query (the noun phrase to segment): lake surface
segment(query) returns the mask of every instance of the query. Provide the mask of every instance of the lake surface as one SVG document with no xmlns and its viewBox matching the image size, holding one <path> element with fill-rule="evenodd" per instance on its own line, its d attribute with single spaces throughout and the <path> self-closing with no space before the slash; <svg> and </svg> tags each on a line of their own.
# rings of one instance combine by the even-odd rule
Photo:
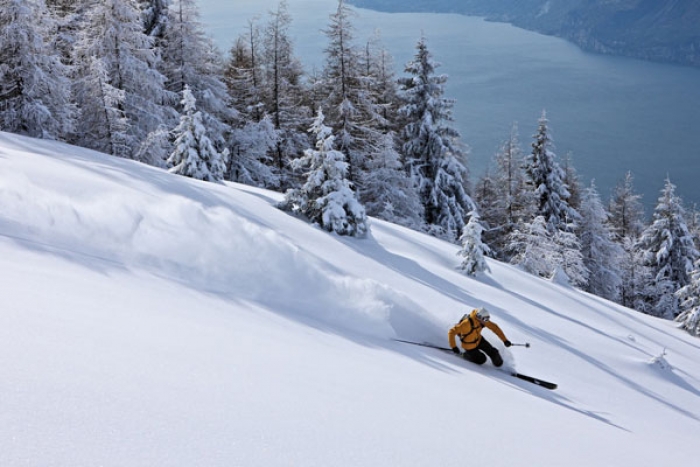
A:
<svg viewBox="0 0 700 467">
<path fill-rule="evenodd" d="M 629 169 L 635 175 L 635 185 L 650 215 L 668 174 L 688 206 L 700 201 L 700 69 L 587 53 L 563 40 L 516 28 L 508 24 L 487 22 L 479 18 L 450 14 L 390 14 L 358 9 L 355 21 L 357 43 L 364 43 L 378 28 L 386 47 L 394 57 L 398 75 L 403 74 L 403 65 L 413 57 L 417 40 L 424 33 L 435 60 L 443 64 L 437 71 L 449 75 L 446 96 L 457 100 L 454 115 L 456 128 L 461 132 L 463 141 L 470 146 L 469 166 L 473 183 L 490 164 L 494 153 L 509 133 L 512 122 L 518 122 L 521 146 L 528 153 L 542 110 L 546 109 L 555 144 L 555 152 L 561 160 L 569 151 L 584 186 L 594 179 L 603 199 L 607 200 L 611 190 Z M 277 8 L 278 0 L 199 0 L 202 20 L 219 46 L 226 51 L 256 15 L 264 23 L 269 9 Z M 337 6 L 337 0 L 289 0 L 296 51 L 307 70 L 322 67 L 326 39 L 321 30 L 327 26 L 329 16 Z"/>
</svg>

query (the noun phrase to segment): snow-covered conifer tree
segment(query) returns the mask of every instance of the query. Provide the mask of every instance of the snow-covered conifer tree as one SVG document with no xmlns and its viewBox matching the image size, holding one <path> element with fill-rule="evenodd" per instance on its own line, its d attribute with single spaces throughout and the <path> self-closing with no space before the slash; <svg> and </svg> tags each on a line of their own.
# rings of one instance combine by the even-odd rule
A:
<svg viewBox="0 0 700 467">
<path fill-rule="evenodd" d="M 367 42 L 364 49 L 364 53 L 361 54 L 360 65 L 362 72 L 362 83 L 369 96 L 367 101 L 368 107 L 365 111 L 369 126 L 383 135 L 390 131 L 394 132 L 398 131 L 399 125 L 397 114 L 400 103 L 398 97 L 398 85 L 395 77 L 393 57 L 382 44 L 380 33 L 377 31 Z"/>
<path fill-rule="evenodd" d="M 520 220 L 528 220 L 533 218 L 533 206 L 534 202 L 533 193 L 528 189 L 524 169 L 524 157 L 519 142 L 517 124 L 513 123 L 510 134 L 494 157 L 495 169 L 485 174 L 474 193 L 475 199 L 479 207 L 482 221 L 489 227 L 484 236 L 496 256 L 506 261 L 510 260 L 505 247 L 509 235 Z"/>
<path fill-rule="evenodd" d="M 614 236 L 609 220 L 609 216 L 602 203 L 594 182 L 591 182 L 590 187 L 584 190 L 580 210 L 582 218 L 579 234 L 584 265 L 590 273 L 586 290 L 598 296 L 614 301 L 618 301 L 620 297 L 621 279 L 620 262 L 624 256 L 621 246 L 614 241 Z"/>
<path fill-rule="evenodd" d="M 473 198 L 479 210 L 480 222 L 484 228 L 483 239 L 491 248 L 491 252 L 496 257 L 501 257 L 503 246 L 497 242 L 501 241 L 505 242 L 506 237 L 501 235 L 500 228 L 502 224 L 499 193 L 499 188 L 492 168 L 489 166 L 479 178 L 472 192 Z"/>
<path fill-rule="evenodd" d="M 568 151 L 562 159 L 561 167 L 564 175 L 562 181 L 566 186 L 569 193 L 569 196 L 567 200 L 568 205 L 573 209 L 578 212 L 581 204 L 583 190 L 578 173 L 573 162 L 573 153 Z"/>
<path fill-rule="evenodd" d="M 489 247 L 482 242 L 482 236 L 483 228 L 480 223 L 478 214 L 471 211 L 469 222 L 464 226 L 460 240 L 462 247 L 458 253 L 463 259 L 460 268 L 464 273 L 470 276 L 474 276 L 482 272 L 491 272 L 486 262 L 485 257 L 490 251 Z"/>
<path fill-rule="evenodd" d="M 621 274 L 622 284 L 620 302 L 623 305 L 641 312 L 649 314 L 653 314 L 653 306 L 652 299 L 655 295 L 654 281 L 653 279 L 652 268 L 646 265 L 644 260 L 645 252 L 640 249 L 640 245 L 638 239 L 627 236 L 622 239 L 623 258 L 621 262 Z"/>
<path fill-rule="evenodd" d="M 303 86 L 302 81 L 303 72 L 301 62 L 295 57 L 292 39 L 289 31 L 292 21 L 286 0 L 282 0 L 276 10 L 270 12 L 268 22 L 263 31 L 262 45 L 263 49 L 262 57 L 263 77 L 262 95 L 265 103 L 265 107 L 278 137 L 274 147 L 274 166 L 282 188 L 289 187 L 292 183 L 292 175 L 290 171 L 290 161 L 299 156 L 308 145 L 308 137 L 304 130 L 310 120 L 310 110 L 302 105 Z"/>
<path fill-rule="evenodd" d="M 225 167 L 224 156 L 217 151 L 207 135 L 207 130 L 203 123 L 202 114 L 196 110 L 196 100 L 189 88 L 184 87 L 182 103 L 185 112 L 182 116 L 179 124 L 173 131 L 175 138 L 175 149 L 167 161 L 171 173 L 177 174 L 205 181 L 219 181 L 223 179 Z"/>
<path fill-rule="evenodd" d="M 640 200 L 641 196 L 635 192 L 633 185 L 633 177 L 631 172 L 627 172 L 624 179 L 617 184 L 613 191 L 609 206 L 609 221 L 616 240 L 623 250 L 623 259 L 620 264 L 621 272 L 620 303 L 625 306 L 642 311 L 648 310 L 645 297 L 648 293 L 644 291 L 648 285 L 649 272 L 641 259 L 638 250 L 638 241 L 644 228 L 644 210 Z"/>
<path fill-rule="evenodd" d="M 364 182 L 360 197 L 364 202 L 368 215 L 375 216 L 388 221 L 416 229 L 420 229 L 422 220 L 422 206 L 412 182 L 407 176 L 395 146 L 393 132 L 384 135 L 375 151 L 369 155 L 367 166 L 368 170 Z"/>
<path fill-rule="evenodd" d="M 90 33 L 81 35 L 75 50 L 75 60 L 79 78 L 75 84 L 76 95 L 81 111 L 78 130 L 84 145 L 122 157 L 134 157 L 141 143 L 146 139 L 148 134 L 168 122 L 166 103 L 172 96 L 165 91 L 165 77 L 156 69 L 157 57 L 154 51 L 152 39 L 143 32 L 140 10 L 132 0 L 105 0 L 101 2 L 94 2 L 87 14 L 85 27 Z"/>
<path fill-rule="evenodd" d="M 261 39 L 260 41 L 261 32 L 256 20 L 249 20 L 246 32 L 237 37 L 229 52 L 229 57 L 225 64 L 224 75 L 224 81 L 227 86 L 233 107 L 240 111 L 240 120 L 258 122 L 264 117 L 266 112 L 263 94 L 263 80 L 264 72 L 262 68 L 263 61 Z"/>
<path fill-rule="evenodd" d="M 348 178 L 356 186 L 360 187 L 363 182 L 367 155 L 372 149 L 378 138 L 375 122 L 377 113 L 377 104 L 367 82 L 368 77 L 363 74 L 361 54 L 354 40 L 354 27 L 351 21 L 354 13 L 344 0 L 338 0 L 338 8 L 330 17 L 330 22 L 324 33 L 328 39 L 328 45 L 325 50 L 325 59 L 322 76 L 323 94 L 322 108 L 327 116 L 327 122 L 336 136 L 336 148 L 345 155 L 348 165 Z"/>
<path fill-rule="evenodd" d="M 558 249 L 547 229 L 544 217 L 538 215 L 532 223 L 522 222 L 509 236 L 509 241 L 507 246 L 511 258 L 510 263 L 519 266 L 529 273 L 542 277 L 549 277 L 555 270 L 560 263 L 560 259 L 558 255 Z"/>
<path fill-rule="evenodd" d="M 695 268 L 690 275 L 690 283 L 677 291 L 676 295 L 680 302 L 680 314 L 676 319 L 691 335 L 700 336 L 700 261 L 695 263 Z"/>
<path fill-rule="evenodd" d="M 165 30 L 168 26 L 168 16 L 169 0 L 139 0 L 142 12 L 142 19 L 146 35 L 157 38 L 164 38 Z"/>
<path fill-rule="evenodd" d="M 307 149 L 303 157 L 294 161 L 293 165 L 298 168 L 307 168 L 307 180 L 301 188 L 288 190 L 284 202 L 279 206 L 283 209 L 301 214 L 327 231 L 339 234 L 360 237 L 365 235 L 368 229 L 367 217 L 364 208 L 358 201 L 347 177 L 348 165 L 342 152 L 334 149 L 334 137 L 330 128 L 324 125 L 324 114 L 319 110 L 318 115 L 309 131 L 317 136 L 316 149 Z"/>
<path fill-rule="evenodd" d="M 538 131 L 534 136 L 535 140 L 532 144 L 532 152 L 527 156 L 525 168 L 529 183 L 534 191 L 536 199 L 536 215 L 545 217 L 548 231 L 553 234 L 556 229 L 566 229 L 571 224 L 576 222 L 579 217 L 578 213 L 569 205 L 568 201 L 570 194 L 564 181 L 565 173 L 556 160 L 556 156 L 554 152 L 551 133 L 544 110 L 539 121 Z"/>
<path fill-rule="evenodd" d="M 627 172 L 624 179 L 619 182 L 614 189 L 609 208 L 611 225 L 615 234 L 618 239 L 629 237 L 636 240 L 641 234 L 644 228 L 644 210 L 640 200 L 642 196 L 636 193 L 633 184 L 633 176 L 631 172 Z"/>
<path fill-rule="evenodd" d="M 51 47 L 50 42 L 51 36 L 55 34 L 56 23 L 52 20 L 43 1 L 29 0 L 4 0 L 0 6 L 0 90 L 0 130 L 51 139 L 65 139 L 70 135 L 73 129 L 75 110 L 71 103 L 70 86 L 68 79 L 68 70 L 61 60 L 59 52 Z"/>
<path fill-rule="evenodd" d="M 400 91 L 403 103 L 398 113 L 406 124 L 400 136 L 403 143 L 402 150 L 411 175 L 416 181 L 423 206 L 425 223 L 432 234 L 451 240 L 456 241 L 468 219 L 468 214 L 476 208 L 466 189 L 468 173 L 465 162 L 466 155 L 460 146 L 459 133 L 450 125 L 453 101 L 443 97 L 446 75 L 435 75 L 436 65 L 428 49 L 426 41 L 423 36 L 418 42 L 415 58 L 407 64 L 405 70 L 410 76 L 399 79 Z"/>
<path fill-rule="evenodd" d="M 188 87 L 194 96 L 212 142 L 220 152 L 226 146 L 231 122 L 236 113 L 229 107 L 230 101 L 228 91 L 223 79 L 223 60 L 212 40 L 204 33 L 204 27 L 199 20 L 199 11 L 195 0 L 170 0 L 168 23 L 161 49 L 161 70 L 168 79 L 166 89 L 179 95 Z"/>
<path fill-rule="evenodd" d="M 674 293 L 690 283 L 690 273 L 694 268 L 694 264 L 700 257 L 700 253 L 695 247 L 693 239 L 688 229 L 685 218 L 685 212 L 680 199 L 675 193 L 675 187 L 668 177 L 654 212 L 652 224 L 644 230 L 640 243 L 640 247 L 643 251 L 646 265 L 651 268 L 654 290 L 651 300 L 653 308 L 652 314 L 669 319 L 677 317 L 679 310 L 678 298 Z"/>
<path fill-rule="evenodd" d="M 573 226 L 568 229 L 556 229 L 552 238 L 557 250 L 552 257 L 555 264 L 555 274 L 565 273 L 567 282 L 571 285 L 581 288 L 585 287 L 588 282 L 590 274 L 585 264 L 581 249 L 581 244 L 577 236 L 573 231 Z"/>
<path fill-rule="evenodd" d="M 276 188 L 280 186 L 279 174 L 274 168 L 270 155 L 274 150 L 279 139 L 275 127 L 268 115 L 258 122 L 252 120 L 245 122 L 244 126 L 234 130 L 232 139 L 235 143 L 230 154 L 226 179 L 254 186 L 269 188 Z"/>
</svg>

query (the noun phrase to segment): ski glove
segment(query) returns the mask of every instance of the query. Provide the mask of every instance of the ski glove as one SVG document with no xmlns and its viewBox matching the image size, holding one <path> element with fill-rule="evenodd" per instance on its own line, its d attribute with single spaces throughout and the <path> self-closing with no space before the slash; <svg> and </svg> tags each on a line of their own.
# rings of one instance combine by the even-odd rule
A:
<svg viewBox="0 0 700 467">
<path fill-rule="evenodd" d="M 508 340 L 505 340 L 504 343 L 505 347 L 511 347 L 512 343 Z"/>
<path fill-rule="evenodd" d="M 457 348 L 459 347 L 452 347 L 453 354 L 454 353 L 459 355 L 461 353 L 459 349 Z"/>
</svg>

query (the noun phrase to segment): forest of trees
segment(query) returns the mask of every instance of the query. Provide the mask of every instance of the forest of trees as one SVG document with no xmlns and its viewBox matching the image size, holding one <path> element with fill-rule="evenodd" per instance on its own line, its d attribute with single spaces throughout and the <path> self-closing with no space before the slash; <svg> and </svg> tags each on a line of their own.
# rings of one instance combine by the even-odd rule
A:
<svg viewBox="0 0 700 467">
<path fill-rule="evenodd" d="M 645 214 L 628 172 L 607 201 L 602 199 L 593 181 L 583 186 L 569 156 L 558 158 L 545 111 L 533 125 L 532 143 L 521 144 L 517 125 L 505 130 L 503 147 L 494 155 L 490 168 L 471 185 L 466 146 L 452 123 L 454 101 L 445 96 L 447 76 L 439 74 L 425 37 L 418 38 L 413 58 L 397 78 L 392 59 L 378 36 L 358 40 L 353 27 L 354 11 L 341 0 L 318 37 L 325 41 L 323 68 L 310 74 L 295 55 L 290 30 L 292 19 L 284 0 L 262 21 L 252 20 L 224 56 L 203 30 L 195 0 L 4 0 L 0 6 L 0 130 L 41 138 L 59 140 L 163 168 L 182 175 L 213 182 L 234 181 L 287 193 L 280 207 L 340 235 L 365 236 L 372 215 L 461 245 L 462 269 L 469 276 L 489 270 L 483 258 L 487 255 L 542 277 L 557 276 L 586 291 L 651 315 L 679 320 L 690 333 L 700 336 L 700 213 L 684 206 L 667 177 L 651 218 Z"/>
</svg>

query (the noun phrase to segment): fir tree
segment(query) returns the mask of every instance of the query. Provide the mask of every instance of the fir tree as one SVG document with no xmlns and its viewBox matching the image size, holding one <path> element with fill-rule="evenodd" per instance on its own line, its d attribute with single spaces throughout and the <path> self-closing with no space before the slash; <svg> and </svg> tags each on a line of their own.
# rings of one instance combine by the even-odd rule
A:
<svg viewBox="0 0 700 467">
<path fill-rule="evenodd" d="M 306 149 L 304 157 L 294 161 L 293 165 L 297 168 L 304 168 L 308 169 L 306 182 L 301 188 L 288 190 L 284 202 L 279 206 L 283 209 L 301 214 L 327 231 L 349 236 L 362 237 L 367 233 L 368 227 L 365 209 L 358 201 L 347 177 L 348 165 L 342 152 L 334 149 L 334 137 L 330 128 L 324 125 L 324 117 L 321 110 L 309 131 L 317 136 L 316 149 Z"/>
<path fill-rule="evenodd" d="M 640 243 L 640 247 L 644 253 L 645 265 L 651 269 L 653 289 L 650 299 L 652 307 L 652 314 L 670 319 L 675 318 L 679 312 L 678 298 L 675 294 L 678 290 L 690 284 L 690 274 L 700 254 L 696 248 L 686 223 L 684 210 L 680 199 L 675 193 L 675 185 L 667 178 L 653 216 L 652 224 L 644 230 Z"/>
<path fill-rule="evenodd" d="M 68 69 L 62 62 L 59 54 L 48 41 L 56 32 L 57 23 L 53 22 L 43 2 L 31 0 L 6 0 L 0 6 L 0 104 L 0 130 L 49 139 L 65 139 L 72 133 L 74 120 L 74 108 L 71 103 L 70 86 L 68 79 Z"/>
<path fill-rule="evenodd" d="M 407 64 L 405 70 L 410 76 L 400 79 L 400 92 L 403 103 L 399 111 L 405 125 L 401 134 L 402 148 L 409 172 L 416 182 L 424 212 L 424 222 L 432 234 L 456 241 L 468 219 L 468 213 L 476 209 L 466 190 L 468 172 L 464 161 L 465 154 L 460 147 L 458 132 L 450 125 L 453 101 L 443 97 L 445 83 L 448 78 L 444 75 L 435 76 L 436 65 L 428 49 L 424 37 L 418 41 L 415 59 Z"/>
<path fill-rule="evenodd" d="M 472 212 L 468 223 L 464 226 L 460 240 L 462 247 L 458 254 L 463 257 L 460 269 L 467 275 L 474 276 L 482 272 L 491 272 L 486 262 L 485 257 L 490 251 L 489 247 L 482 242 L 482 236 L 483 228 L 480 223 L 478 214 Z"/>
<path fill-rule="evenodd" d="M 185 112 L 181 119 L 179 124 L 173 131 L 175 138 L 175 149 L 167 161 L 171 173 L 177 174 L 205 181 L 219 181 L 223 179 L 225 167 L 224 157 L 214 147 L 207 134 L 207 130 L 203 123 L 202 114 L 196 110 L 196 100 L 189 88 L 184 87 L 182 103 Z"/>
</svg>

